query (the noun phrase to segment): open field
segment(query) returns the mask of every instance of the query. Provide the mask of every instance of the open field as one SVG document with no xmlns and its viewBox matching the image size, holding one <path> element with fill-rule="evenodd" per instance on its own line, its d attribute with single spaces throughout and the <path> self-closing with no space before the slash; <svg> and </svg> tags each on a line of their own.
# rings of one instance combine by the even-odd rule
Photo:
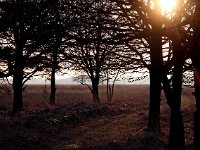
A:
<svg viewBox="0 0 200 150">
<path fill-rule="evenodd" d="M 79 103 L 81 102 L 92 103 L 92 96 L 90 90 L 86 87 L 88 86 L 80 85 L 57 85 L 57 89 L 56 102 L 59 105 L 67 104 L 72 103 Z M 148 102 L 148 99 L 149 87 L 145 85 L 139 85 L 141 86 L 133 85 L 116 85 L 113 99 L 115 102 L 118 101 L 130 101 L 135 99 L 137 101 L 144 101 Z M 25 108 L 29 108 L 45 106 L 48 107 L 48 102 L 50 90 L 50 86 L 48 84 L 45 92 L 45 85 L 28 85 L 25 90 L 23 96 L 24 94 L 24 102 Z M 12 103 L 12 93 L 6 93 L 5 91 L 1 91 L 3 92 L 0 92 L 0 107 L 5 107 L 4 109 L 11 107 Z M 99 89 L 100 93 L 100 97 L 101 103 L 107 103 L 106 88 L 104 85 L 100 85 Z M 8 85 L 7 88 L 11 89 Z"/>
<path fill-rule="evenodd" d="M 101 104 L 99 105 L 92 104 L 92 97 L 90 92 L 86 86 L 76 85 L 58 85 L 56 99 L 57 105 L 52 107 L 48 105 L 49 91 L 49 85 L 46 91 L 44 85 L 28 85 L 24 93 L 24 110 L 16 115 L 15 117 L 10 117 L 9 112 L 12 106 L 12 92 L 5 91 L 1 91 L 0 96 L 0 150 L 10 150 L 21 149 L 33 150 L 37 149 L 44 150 L 52 149 L 54 150 L 77 149 L 127 149 L 140 150 L 144 149 L 157 150 L 167 149 L 167 140 L 169 128 L 169 110 L 164 96 L 162 96 L 161 107 L 161 123 L 162 133 L 156 137 L 146 132 L 145 129 L 147 127 L 148 117 L 148 109 L 149 87 L 148 85 L 116 85 L 113 101 L 109 103 L 107 102 L 105 85 L 100 85 L 100 94 Z M 183 87 L 182 105 L 182 109 L 184 120 L 187 149 L 191 149 L 192 137 L 192 115 L 195 109 L 195 102 L 192 93 L 194 89 L 187 87 Z"/>
</svg>

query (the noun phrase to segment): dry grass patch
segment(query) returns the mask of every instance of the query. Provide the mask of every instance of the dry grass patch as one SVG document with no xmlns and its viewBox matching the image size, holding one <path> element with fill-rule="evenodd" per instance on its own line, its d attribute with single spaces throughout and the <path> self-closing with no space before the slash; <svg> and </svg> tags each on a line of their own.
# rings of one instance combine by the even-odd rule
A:
<svg viewBox="0 0 200 150">
<path fill-rule="evenodd" d="M 81 148 L 81 146 L 90 149 L 101 149 L 111 148 L 134 149 L 136 150 L 148 148 L 154 150 L 159 149 L 166 149 L 166 144 L 168 139 L 169 127 L 169 119 L 170 111 L 165 98 L 162 93 L 161 110 L 161 114 L 160 118 L 162 131 L 161 135 L 157 137 L 153 137 L 145 132 L 145 128 L 147 127 L 148 117 L 149 85 L 116 85 L 114 93 L 113 101 L 110 103 L 107 102 L 106 91 L 106 85 L 100 85 L 100 94 L 101 104 L 98 106 L 92 104 L 92 96 L 89 89 L 85 86 L 77 85 L 57 85 L 56 101 L 57 105 L 53 107 L 48 104 L 50 88 L 48 84 L 45 90 L 45 85 L 28 85 L 23 95 L 24 97 L 25 110 L 14 118 L 9 118 L 9 116 L 3 115 L 3 112 L 8 112 L 12 106 L 12 93 L 0 92 L 0 124 L 1 128 L 0 133 L 0 138 L 5 134 L 3 144 L 12 145 L 11 149 L 15 150 L 16 146 L 9 142 L 9 139 L 18 146 L 22 148 L 27 148 L 31 149 L 31 144 L 36 143 L 32 149 L 40 148 L 44 147 L 57 150 L 64 149 L 71 149 L 75 147 Z M 182 103 L 182 107 L 185 129 L 185 133 L 187 148 L 189 150 L 192 143 L 192 136 L 193 120 L 192 115 L 195 109 L 195 102 L 193 94 L 192 96 L 193 89 L 188 87 L 183 87 Z M 19 136 L 17 141 L 12 135 Z"/>
</svg>

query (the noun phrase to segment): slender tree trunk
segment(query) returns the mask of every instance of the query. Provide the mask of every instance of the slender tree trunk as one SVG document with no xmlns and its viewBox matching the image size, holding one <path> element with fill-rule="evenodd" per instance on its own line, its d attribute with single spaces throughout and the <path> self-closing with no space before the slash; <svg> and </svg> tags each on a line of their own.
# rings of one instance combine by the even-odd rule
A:
<svg viewBox="0 0 200 150">
<path fill-rule="evenodd" d="M 53 57 L 51 74 L 51 89 L 49 103 L 50 105 L 54 105 L 55 103 L 56 90 L 55 77 L 56 70 L 58 61 L 57 58 L 58 53 L 58 49 L 59 43 L 56 43 L 56 47 L 57 48 L 53 49 Z M 57 42 L 60 42 L 57 40 L 56 38 Z"/>
<path fill-rule="evenodd" d="M 56 88 L 55 79 L 55 68 L 52 68 L 51 77 L 51 87 L 50 96 L 49 103 L 50 105 L 54 105 L 55 103 Z"/>
<path fill-rule="evenodd" d="M 15 60 L 14 70 L 13 79 L 13 89 L 14 93 L 13 104 L 12 114 L 14 114 L 20 110 L 23 109 L 23 101 L 22 97 L 23 87 L 23 71 L 24 67 L 22 66 L 24 66 L 23 61 L 23 47 L 22 45 L 18 45 L 17 47 L 16 45 Z"/>
<path fill-rule="evenodd" d="M 58 53 L 62 39 L 62 33 L 60 29 L 60 25 L 58 24 L 60 21 L 60 14 L 58 10 L 56 5 L 58 4 L 57 1 L 49 1 L 51 4 L 53 9 L 51 10 L 54 11 L 56 19 L 56 26 L 55 26 L 57 31 L 55 35 L 55 44 L 53 45 L 52 46 L 53 57 L 51 69 L 52 69 L 51 72 L 51 90 L 49 102 L 50 105 L 54 105 L 55 103 L 56 89 L 55 76 L 56 70 L 58 66 L 59 62 L 58 61 Z"/>
<path fill-rule="evenodd" d="M 109 84 L 109 79 L 110 81 L 109 77 L 109 73 L 107 71 L 107 94 L 108 102 L 111 102 L 114 94 L 115 83 L 119 74 L 120 70 L 118 70 L 113 80 L 112 84 Z"/>
</svg>

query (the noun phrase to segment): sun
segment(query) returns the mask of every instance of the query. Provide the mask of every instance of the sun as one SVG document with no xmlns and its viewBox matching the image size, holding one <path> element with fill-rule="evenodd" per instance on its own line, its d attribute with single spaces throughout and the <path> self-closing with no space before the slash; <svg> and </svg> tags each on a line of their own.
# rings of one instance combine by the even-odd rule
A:
<svg viewBox="0 0 200 150">
<path fill-rule="evenodd" d="M 176 0 L 159 0 L 160 5 L 163 13 L 168 13 L 172 12 L 176 5 Z"/>
</svg>

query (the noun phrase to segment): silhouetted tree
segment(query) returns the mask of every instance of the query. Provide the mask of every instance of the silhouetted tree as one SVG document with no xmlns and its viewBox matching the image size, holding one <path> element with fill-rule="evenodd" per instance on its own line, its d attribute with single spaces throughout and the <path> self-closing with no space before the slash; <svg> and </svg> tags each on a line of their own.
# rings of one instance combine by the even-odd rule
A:
<svg viewBox="0 0 200 150">
<path fill-rule="evenodd" d="M 55 30 L 52 34 L 54 34 L 53 38 L 49 40 L 52 42 L 49 45 L 50 52 L 52 60 L 50 61 L 51 67 L 50 65 L 51 70 L 51 74 L 50 76 L 51 82 L 51 86 L 49 102 L 50 105 L 54 105 L 55 103 L 56 89 L 55 76 L 57 69 L 58 71 L 60 61 L 62 61 L 59 58 L 60 51 L 59 51 L 61 46 L 61 42 L 63 35 L 64 30 L 63 23 L 65 23 L 61 21 L 61 15 L 59 11 L 60 7 L 58 6 L 63 5 L 58 2 L 54 1 L 56 2 L 52 2 L 49 4 L 51 7 L 50 13 L 51 19 L 50 25 L 51 23 L 54 27 L 54 31 Z"/>
<path fill-rule="evenodd" d="M 71 40 L 75 46 L 69 47 L 66 51 L 67 54 L 72 56 L 72 58 L 69 62 L 74 70 L 82 70 L 87 74 L 91 81 L 92 86 L 90 88 L 91 92 L 93 96 L 93 102 L 100 103 L 99 96 L 99 91 L 98 87 L 100 80 L 101 76 L 107 67 L 108 63 L 112 61 L 115 66 L 119 64 L 119 60 L 116 59 L 117 56 L 116 51 L 118 45 L 122 45 L 125 41 L 131 38 L 131 35 L 126 35 L 123 33 L 125 29 L 121 28 L 121 24 L 120 24 L 117 12 L 118 9 L 115 4 L 108 0 L 103 0 L 101 1 L 92 1 L 88 3 L 87 1 L 83 1 L 79 3 L 81 9 L 79 18 L 77 27 L 70 33 L 74 40 Z"/>
<path fill-rule="evenodd" d="M 186 18 L 182 17 L 182 10 L 178 9 L 174 12 L 176 15 L 169 18 L 162 15 L 161 9 L 159 5 L 159 1 L 131 1 L 127 0 L 125 1 L 121 0 L 117 1 L 126 16 L 131 22 L 130 26 L 138 35 L 134 37 L 138 41 L 145 38 L 145 42 L 141 42 L 141 45 L 144 45 L 143 53 L 149 51 L 150 55 L 148 57 L 150 61 L 150 64 L 148 68 L 150 72 L 150 95 L 149 120 L 148 129 L 152 132 L 156 133 L 160 131 L 159 114 L 160 116 L 160 101 L 161 83 L 162 83 L 168 103 L 171 109 L 170 133 L 169 140 L 169 145 L 170 149 L 184 149 L 184 134 L 183 123 L 180 108 L 181 97 L 182 79 L 183 66 L 185 59 L 185 52 L 187 49 L 187 44 L 185 45 L 186 40 L 182 39 L 185 33 L 185 28 L 181 27 L 187 24 Z M 163 44 L 166 44 L 166 37 L 172 41 L 172 45 L 168 51 L 168 55 L 164 56 Z M 144 57 L 139 57 L 141 58 L 140 62 L 146 63 Z M 173 76 L 171 80 L 166 76 L 170 73 Z M 180 2 L 177 4 L 183 5 L 185 2 Z M 170 31 L 174 36 L 169 36 Z M 136 50 L 133 47 L 132 50 Z M 137 48 L 136 51 L 140 51 Z"/>
<path fill-rule="evenodd" d="M 161 83 L 161 74 L 160 70 L 162 69 L 163 60 L 162 51 L 162 36 L 161 32 L 162 28 L 162 24 L 161 19 L 162 19 L 161 12 L 158 2 L 154 2 L 150 3 L 150 1 L 144 1 L 118 0 L 117 2 L 124 14 L 128 19 L 130 21 L 129 26 L 134 32 L 134 38 L 133 44 L 129 44 L 130 51 L 134 51 L 135 53 L 134 55 L 139 58 L 137 62 L 141 62 L 141 67 L 149 69 L 150 75 L 150 90 L 149 119 L 148 130 L 155 133 L 160 133 L 160 121 L 159 117 L 160 113 L 160 105 Z M 155 6 L 151 5 L 154 3 Z"/>
<path fill-rule="evenodd" d="M 22 91 L 24 83 L 32 77 L 37 71 L 41 71 L 45 64 L 45 57 L 44 53 L 48 52 L 44 48 L 44 46 L 52 35 L 51 31 L 55 28 L 49 24 L 48 19 L 49 15 L 48 13 L 49 5 L 46 5 L 45 1 L 40 2 L 38 1 L 23 1 L 18 0 L 16 1 L 9 1 L 1 2 L 1 8 L 3 11 L 1 19 L 5 26 L 4 31 L 8 33 L 11 38 L 12 43 L 12 47 L 14 47 L 13 60 L 13 89 L 14 93 L 13 106 L 12 114 L 23 108 Z"/>
</svg>

